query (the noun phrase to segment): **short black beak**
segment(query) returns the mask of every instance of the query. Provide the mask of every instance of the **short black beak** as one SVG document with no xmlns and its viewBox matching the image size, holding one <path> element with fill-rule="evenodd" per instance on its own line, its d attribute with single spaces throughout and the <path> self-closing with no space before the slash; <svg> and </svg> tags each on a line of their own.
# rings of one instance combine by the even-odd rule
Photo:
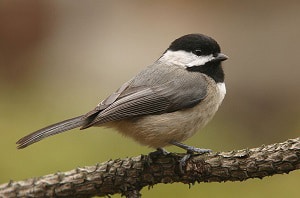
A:
<svg viewBox="0 0 300 198">
<path fill-rule="evenodd" d="M 220 53 L 219 53 L 213 58 L 215 58 L 214 61 L 221 61 L 219 62 L 227 60 L 229 57 L 227 55 Z"/>
</svg>

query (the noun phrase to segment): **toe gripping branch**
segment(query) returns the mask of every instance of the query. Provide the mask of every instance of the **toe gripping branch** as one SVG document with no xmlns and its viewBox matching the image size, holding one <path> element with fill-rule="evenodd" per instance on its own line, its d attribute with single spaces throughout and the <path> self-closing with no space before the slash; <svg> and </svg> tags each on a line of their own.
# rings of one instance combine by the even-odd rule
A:
<svg viewBox="0 0 300 198">
<path fill-rule="evenodd" d="M 213 151 L 209 149 L 207 149 L 199 148 L 187 145 L 184 144 L 179 142 L 173 141 L 170 142 L 170 143 L 187 151 L 186 155 L 183 156 L 179 161 L 179 167 L 181 172 L 184 173 L 183 168 L 186 164 L 187 160 L 189 160 L 192 154 L 196 153 L 201 155 L 203 154 L 210 153 Z"/>
<path fill-rule="evenodd" d="M 204 149 L 191 146 L 178 142 L 174 141 L 171 141 L 170 144 L 177 146 L 187 151 L 187 153 L 178 161 L 179 163 L 179 168 L 181 173 L 184 173 L 184 168 L 186 165 L 187 160 L 189 160 L 193 153 L 194 154 L 198 154 L 200 155 L 213 152 L 209 149 Z M 157 148 L 157 150 L 149 154 L 151 159 L 155 159 L 156 158 L 160 155 L 164 155 L 166 156 L 171 154 L 173 154 L 162 148 Z"/>
</svg>

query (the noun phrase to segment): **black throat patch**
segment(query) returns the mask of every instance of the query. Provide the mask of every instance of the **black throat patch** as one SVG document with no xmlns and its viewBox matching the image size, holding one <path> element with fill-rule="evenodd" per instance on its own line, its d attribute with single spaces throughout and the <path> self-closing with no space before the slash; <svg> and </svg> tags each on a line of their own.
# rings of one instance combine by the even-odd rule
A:
<svg viewBox="0 0 300 198">
<path fill-rule="evenodd" d="M 194 72 L 200 72 L 205 74 L 212 78 L 216 83 L 223 82 L 225 77 L 223 69 L 221 65 L 221 62 L 209 62 L 204 65 L 198 66 L 187 67 L 186 69 L 189 71 Z"/>
</svg>

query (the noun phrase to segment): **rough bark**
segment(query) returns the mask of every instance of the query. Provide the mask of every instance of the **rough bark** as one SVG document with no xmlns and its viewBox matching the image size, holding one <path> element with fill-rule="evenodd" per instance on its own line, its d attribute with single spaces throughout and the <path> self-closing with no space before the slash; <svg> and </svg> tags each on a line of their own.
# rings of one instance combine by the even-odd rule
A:
<svg viewBox="0 0 300 198">
<path fill-rule="evenodd" d="M 199 182 L 242 181 L 251 178 L 262 178 L 270 175 L 287 173 L 300 168 L 300 137 L 283 142 L 251 149 L 247 149 L 236 151 L 206 154 L 204 155 L 193 155 L 180 172 L 179 161 L 185 154 L 153 155 L 143 155 L 131 158 L 111 160 L 94 166 L 90 166 L 79 168 L 66 172 L 57 173 L 44 176 L 37 178 L 33 178 L 22 181 L 12 181 L 8 183 L 0 185 L 0 197 L 78 197 L 105 196 L 120 193 L 128 197 L 141 197 L 139 191 L 144 187 L 162 183 L 169 183 L 180 182 L 186 184 L 193 184 Z"/>
</svg>

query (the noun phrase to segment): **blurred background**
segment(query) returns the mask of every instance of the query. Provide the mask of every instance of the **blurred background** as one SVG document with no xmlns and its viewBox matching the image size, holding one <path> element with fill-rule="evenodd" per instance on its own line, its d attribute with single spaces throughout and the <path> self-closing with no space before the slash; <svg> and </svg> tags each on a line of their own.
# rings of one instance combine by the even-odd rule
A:
<svg viewBox="0 0 300 198">
<path fill-rule="evenodd" d="M 17 150 L 15 142 L 24 135 L 50 124 L 85 113 L 93 108 L 103 99 L 143 68 L 156 60 L 174 39 L 189 33 L 204 33 L 216 39 L 222 47 L 222 51 L 231 58 L 223 64 L 226 75 L 227 94 L 222 106 L 212 122 L 203 130 L 184 143 L 217 151 L 227 151 L 235 149 L 251 148 L 282 141 L 299 136 L 300 122 L 300 66 L 299 62 L 300 28 L 300 1 L 260 1 L 256 0 L 245 2 L 235 0 L 223 1 L 191 1 L 187 0 L 175 1 L 74 1 L 68 0 L 34 1 L 0 0 L 0 157 L 0 183 L 53 173 L 59 171 L 67 171 L 79 166 L 92 165 L 106 160 L 146 154 L 154 150 L 140 145 L 110 129 L 92 128 L 82 131 L 76 130 L 49 138 L 23 150 Z M 184 184 L 157 185 L 151 190 L 143 189 L 143 197 L 220 197 L 281 197 L 285 195 L 297 198 L 300 172 L 296 171 L 286 175 L 278 175 L 261 180 L 255 179 L 244 182 L 211 183 L 196 185 L 190 189 Z M 169 151 L 180 152 L 184 151 L 170 146 Z"/>
</svg>

